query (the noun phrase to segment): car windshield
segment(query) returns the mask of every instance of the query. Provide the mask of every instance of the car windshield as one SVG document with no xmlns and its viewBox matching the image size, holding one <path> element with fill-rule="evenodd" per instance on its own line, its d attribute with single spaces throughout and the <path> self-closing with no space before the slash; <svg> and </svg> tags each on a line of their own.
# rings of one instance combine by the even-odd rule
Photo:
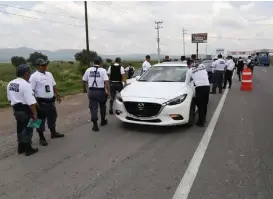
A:
<svg viewBox="0 0 273 199">
<path fill-rule="evenodd" d="M 157 66 L 155 67 L 151 67 L 148 71 L 143 74 L 139 80 L 139 81 L 152 82 L 184 82 L 186 77 L 186 73 L 188 69 L 188 67 L 184 66 Z"/>
</svg>

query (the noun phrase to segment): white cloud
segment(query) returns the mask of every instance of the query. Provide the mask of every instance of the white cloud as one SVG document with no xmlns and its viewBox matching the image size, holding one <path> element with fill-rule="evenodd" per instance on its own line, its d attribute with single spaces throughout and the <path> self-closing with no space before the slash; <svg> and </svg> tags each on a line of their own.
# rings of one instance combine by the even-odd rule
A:
<svg viewBox="0 0 273 199">
<path fill-rule="evenodd" d="M 197 32 L 208 32 L 209 36 L 208 41 L 208 52 L 214 53 L 216 48 L 224 48 L 228 50 L 252 50 L 262 48 L 270 48 L 273 44 L 273 40 L 257 40 L 257 38 L 270 38 L 273 26 L 263 24 L 273 24 L 273 18 L 269 17 L 271 13 L 261 12 L 263 6 L 263 2 L 248 2 L 238 6 L 231 2 L 135 2 L 102 2 L 88 2 L 90 48 L 100 53 L 115 53 L 119 54 L 134 53 L 156 53 L 157 44 L 156 39 L 155 21 L 163 21 L 163 27 L 160 31 L 161 43 L 161 52 L 165 54 L 182 54 L 182 28 L 187 28 L 186 41 L 186 49 L 187 53 L 195 53 L 195 45 L 191 44 L 191 40 L 190 34 Z M 52 15 L 13 8 L 0 6 L 0 11 L 8 12 L 35 18 L 57 21 L 63 24 L 31 19 L 5 14 L 0 12 L 0 36 L 5 39 L 1 39 L 0 48 L 25 46 L 40 49 L 46 49 L 51 50 L 68 48 L 69 49 L 85 49 L 84 11 L 84 6 L 83 2 L 59 2 L 47 1 L 28 4 L 27 8 L 61 15 L 67 15 L 71 16 L 70 18 L 56 15 Z M 199 44 L 199 53 L 205 53 L 205 45 Z M 6 4 L 20 6 L 20 2 L 12 3 L 4 2 L 1 4 Z M 233 38 L 248 38 L 248 40 L 236 40 Z M 83 27 L 68 26 L 64 24 L 78 25 Z M 23 3 L 21 7 L 26 8 Z"/>
</svg>

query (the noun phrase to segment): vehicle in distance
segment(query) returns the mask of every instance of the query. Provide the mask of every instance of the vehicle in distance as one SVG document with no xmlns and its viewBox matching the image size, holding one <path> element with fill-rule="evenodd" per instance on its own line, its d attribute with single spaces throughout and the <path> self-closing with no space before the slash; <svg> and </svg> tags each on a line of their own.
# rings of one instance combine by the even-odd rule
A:
<svg viewBox="0 0 273 199">
<path fill-rule="evenodd" d="M 213 76 L 212 70 L 212 66 L 213 60 L 205 60 L 202 62 L 203 66 L 204 64 L 208 73 L 209 81 L 211 84 L 212 82 L 212 74 Z"/>
<path fill-rule="evenodd" d="M 180 62 L 166 62 L 154 65 L 133 83 L 125 87 L 121 92 L 117 94 L 115 101 L 115 113 L 117 118 L 123 122 L 139 124 L 163 126 L 169 126 L 186 124 L 190 126 L 194 123 L 196 107 L 194 101 L 195 91 L 193 81 L 190 86 L 185 84 L 186 73 L 188 69 L 187 64 Z"/>
</svg>

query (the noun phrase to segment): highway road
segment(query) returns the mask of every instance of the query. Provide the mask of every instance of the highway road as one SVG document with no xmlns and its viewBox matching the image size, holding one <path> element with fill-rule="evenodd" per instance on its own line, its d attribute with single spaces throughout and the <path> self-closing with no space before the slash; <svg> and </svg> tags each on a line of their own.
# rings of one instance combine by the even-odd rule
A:
<svg viewBox="0 0 273 199">
<path fill-rule="evenodd" d="M 51 140 L 49 146 L 45 147 L 39 146 L 40 152 L 29 157 L 12 153 L 0 160 L 0 199 L 106 199 L 230 199 L 240 198 L 255 199 L 270 199 L 273 194 L 273 177 L 272 173 L 273 157 L 273 146 L 272 141 L 273 133 L 273 68 L 256 68 L 253 77 L 253 92 L 240 92 L 240 84 L 235 76 L 232 88 L 221 95 L 211 95 L 209 106 L 208 121 L 207 128 L 191 127 L 193 128 L 179 127 L 160 128 L 134 125 L 123 125 L 113 116 L 108 116 L 109 125 L 101 128 L 101 132 L 91 132 L 92 123 L 86 122 L 65 131 L 65 139 Z"/>
</svg>

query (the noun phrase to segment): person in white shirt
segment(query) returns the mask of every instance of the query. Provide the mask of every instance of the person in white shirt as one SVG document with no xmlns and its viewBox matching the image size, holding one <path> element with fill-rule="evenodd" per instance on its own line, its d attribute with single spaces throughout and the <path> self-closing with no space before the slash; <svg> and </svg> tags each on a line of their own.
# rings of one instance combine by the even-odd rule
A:
<svg viewBox="0 0 273 199">
<path fill-rule="evenodd" d="M 32 148 L 32 144 L 33 128 L 27 127 L 31 117 L 34 121 L 37 120 L 36 100 L 33 93 L 31 86 L 28 81 L 30 76 L 30 70 L 29 66 L 25 64 L 21 64 L 16 68 L 16 72 L 17 78 L 8 83 L 7 90 L 7 97 L 11 104 L 17 124 L 17 128 L 18 154 L 26 153 L 24 155 L 28 156 L 38 152 L 38 148 Z"/>
<path fill-rule="evenodd" d="M 125 76 L 125 72 L 124 68 L 121 64 L 121 58 L 117 57 L 114 64 L 109 67 L 108 72 L 110 84 L 110 97 L 111 95 L 110 101 L 109 114 L 113 115 L 113 104 L 116 97 L 116 93 L 121 91 L 123 88 L 125 84 L 126 79 Z"/>
<path fill-rule="evenodd" d="M 233 60 L 232 56 L 228 56 L 227 60 L 226 64 L 227 62 L 227 67 L 225 73 L 224 84 L 223 89 L 225 89 L 227 85 L 227 81 L 229 83 L 229 87 L 228 87 L 230 90 L 232 83 L 232 78 L 235 67 L 235 64 Z"/>
<path fill-rule="evenodd" d="M 60 104 L 61 100 L 60 96 L 58 93 L 55 80 L 53 76 L 47 69 L 48 62 L 40 58 L 36 60 L 37 71 L 32 74 L 29 81 L 34 92 L 38 105 L 38 119 L 43 120 L 40 126 L 37 130 L 40 140 L 40 145 L 45 146 L 49 145 L 44 135 L 45 129 L 45 122 L 47 119 L 47 125 L 50 130 L 52 139 L 64 137 L 64 134 L 59 133 L 56 131 L 57 111 L 55 103 L 56 98 Z"/>
<path fill-rule="evenodd" d="M 218 55 L 218 60 L 215 61 L 213 70 L 214 74 L 214 81 L 212 91 L 211 93 L 214 94 L 216 94 L 216 90 L 218 86 L 219 92 L 220 93 L 222 93 L 223 85 L 223 81 L 225 72 L 227 65 L 225 60 L 223 59 L 221 54 Z"/>
<path fill-rule="evenodd" d="M 151 66 L 150 61 L 150 55 L 146 55 L 146 60 L 143 62 L 142 67 L 141 75 L 147 71 Z"/>
<path fill-rule="evenodd" d="M 88 84 L 88 89 L 89 107 L 91 114 L 91 121 L 93 122 L 93 126 L 92 130 L 95 131 L 99 131 L 98 122 L 97 124 L 98 118 L 98 107 L 100 107 L 101 125 L 102 126 L 106 125 L 107 124 L 106 113 L 106 108 L 107 96 L 108 98 L 110 92 L 109 79 L 107 73 L 107 72 L 103 67 L 102 69 L 103 63 L 102 58 L 98 57 L 94 59 L 94 65 L 93 65 L 87 69 L 82 78 L 83 82 L 83 89 L 84 93 L 87 93 L 87 86 Z"/>
<path fill-rule="evenodd" d="M 206 126 L 205 125 L 207 112 L 207 106 L 209 101 L 210 85 L 208 78 L 208 74 L 207 73 L 206 68 L 203 64 L 199 64 L 195 63 L 193 59 L 188 59 L 187 62 L 189 69 L 186 74 L 185 84 L 189 85 L 191 81 L 192 78 L 195 86 L 196 104 L 198 108 L 198 113 L 199 117 L 197 122 L 196 125 L 202 127 Z"/>
<path fill-rule="evenodd" d="M 127 72 L 128 76 L 128 79 L 131 79 L 135 71 L 135 69 L 131 63 L 130 64 L 129 62 L 128 67 L 126 67 L 125 72 Z"/>
</svg>

